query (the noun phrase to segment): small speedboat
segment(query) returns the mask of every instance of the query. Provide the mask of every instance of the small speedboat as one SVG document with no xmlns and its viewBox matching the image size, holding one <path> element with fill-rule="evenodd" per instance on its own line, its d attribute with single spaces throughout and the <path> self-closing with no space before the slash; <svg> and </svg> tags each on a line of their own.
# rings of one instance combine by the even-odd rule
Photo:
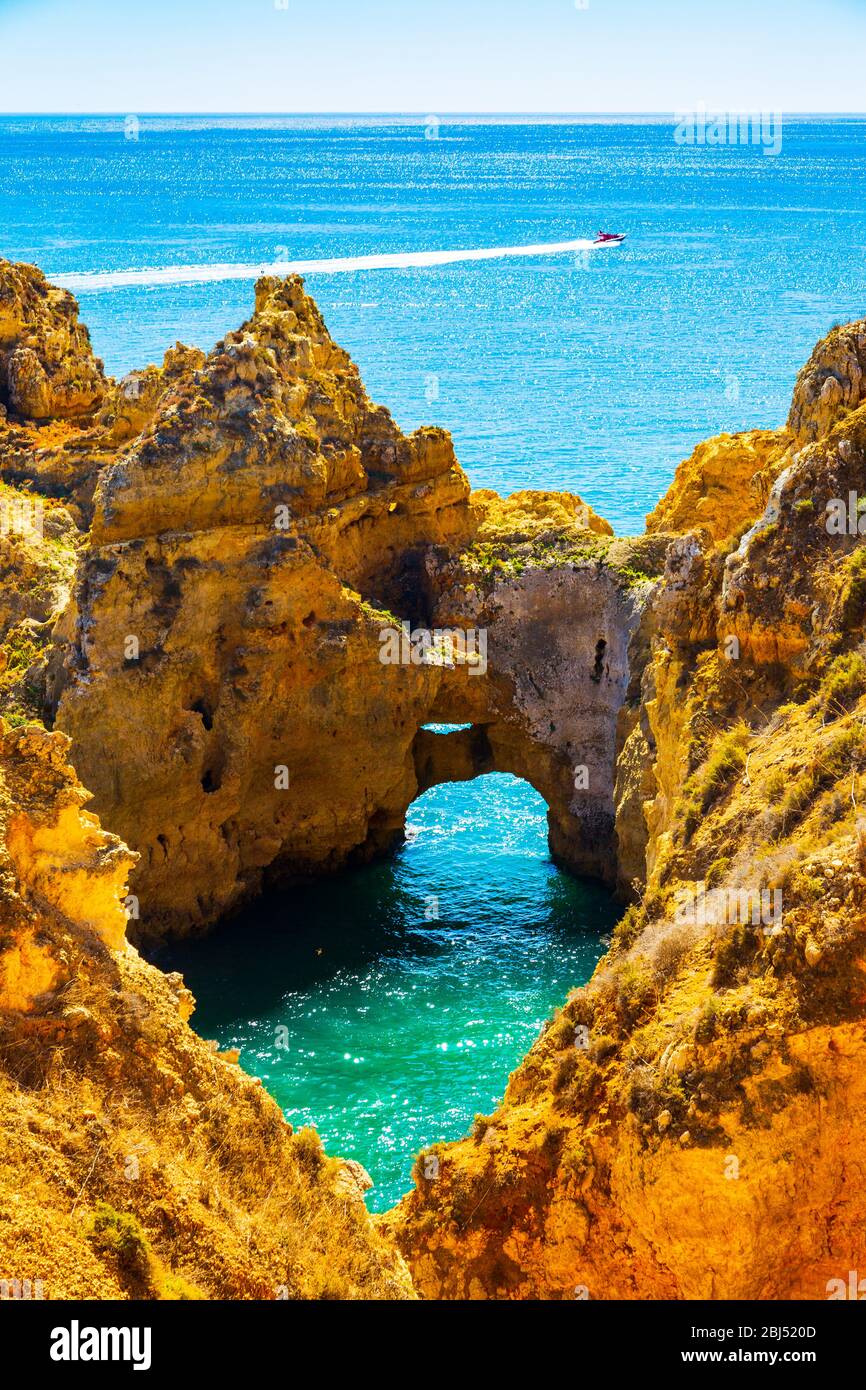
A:
<svg viewBox="0 0 866 1390">
<path fill-rule="evenodd" d="M 623 243 L 627 234 L 612 233 L 599 231 L 593 245 L 597 246 L 610 245 L 618 245 Z"/>
</svg>

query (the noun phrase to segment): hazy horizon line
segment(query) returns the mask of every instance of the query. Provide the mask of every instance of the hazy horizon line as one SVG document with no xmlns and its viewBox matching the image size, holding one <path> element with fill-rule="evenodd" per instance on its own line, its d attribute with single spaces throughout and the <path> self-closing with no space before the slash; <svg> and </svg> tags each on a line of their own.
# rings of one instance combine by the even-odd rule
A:
<svg viewBox="0 0 866 1390">
<path fill-rule="evenodd" d="M 709 113 L 723 112 L 751 114 L 770 109 L 751 106 L 735 106 L 725 107 L 701 103 L 695 106 L 656 110 L 519 111 L 431 111 L 427 108 L 418 110 L 309 110 L 305 111 L 247 110 L 136 110 L 138 118 L 221 118 L 271 119 L 372 118 L 394 119 L 411 118 L 425 121 L 434 113 L 438 119 L 465 120 L 504 120 L 531 119 L 550 122 L 617 118 L 670 119 L 682 112 L 703 109 Z M 0 108 L 0 119 L 57 118 L 121 119 L 129 113 L 125 107 L 106 110 L 30 110 L 6 111 Z M 802 110 L 783 112 L 788 119 L 866 119 L 866 111 Z"/>
</svg>

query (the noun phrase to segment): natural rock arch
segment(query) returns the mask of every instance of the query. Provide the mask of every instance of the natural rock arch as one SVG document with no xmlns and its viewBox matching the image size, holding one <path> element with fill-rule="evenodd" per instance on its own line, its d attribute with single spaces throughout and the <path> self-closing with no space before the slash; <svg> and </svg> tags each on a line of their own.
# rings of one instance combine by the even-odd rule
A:
<svg viewBox="0 0 866 1390">
<path fill-rule="evenodd" d="M 401 837 L 407 809 L 427 775 L 421 727 L 430 722 L 468 723 L 485 734 L 445 745 L 459 762 L 514 772 L 535 786 L 548 804 L 550 850 L 561 865 L 614 884 L 618 875 L 613 788 L 624 703 L 633 682 L 642 616 L 665 546 L 664 536 L 616 542 L 609 526 L 570 493 L 472 494 L 445 432 L 428 428 L 404 437 L 386 410 L 369 402 L 354 363 L 333 342 L 298 280 L 259 282 L 254 317 L 204 359 L 175 357 L 154 394 L 151 418 L 99 476 L 89 546 L 81 553 L 75 597 L 55 630 L 61 653 L 51 666 L 57 726 L 72 735 L 76 769 L 94 794 L 96 811 L 141 855 L 131 885 L 140 903 L 139 937 L 202 929 L 273 883 L 337 868 L 385 852 Z M 383 641 L 406 621 L 485 634 L 484 662 L 383 659 Z"/>
</svg>

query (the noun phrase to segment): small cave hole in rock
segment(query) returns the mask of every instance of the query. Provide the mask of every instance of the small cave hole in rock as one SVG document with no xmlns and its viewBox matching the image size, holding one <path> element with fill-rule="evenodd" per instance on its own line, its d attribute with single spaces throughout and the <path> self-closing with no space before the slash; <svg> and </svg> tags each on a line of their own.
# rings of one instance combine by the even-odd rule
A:
<svg viewBox="0 0 866 1390">
<path fill-rule="evenodd" d="M 190 707 L 193 712 L 199 714 L 202 719 L 205 730 L 210 731 L 213 727 L 213 720 L 214 716 L 213 709 L 203 697 L 195 701 Z"/>
<path fill-rule="evenodd" d="M 220 789 L 221 783 L 221 779 L 219 773 L 213 768 L 208 767 L 205 771 L 201 781 L 202 790 L 208 794 L 214 793 Z"/>
<path fill-rule="evenodd" d="M 599 683 L 602 677 L 604 668 L 604 661 L 607 644 L 605 638 L 599 638 L 596 644 L 595 651 L 595 658 L 591 678 L 594 682 Z"/>
</svg>

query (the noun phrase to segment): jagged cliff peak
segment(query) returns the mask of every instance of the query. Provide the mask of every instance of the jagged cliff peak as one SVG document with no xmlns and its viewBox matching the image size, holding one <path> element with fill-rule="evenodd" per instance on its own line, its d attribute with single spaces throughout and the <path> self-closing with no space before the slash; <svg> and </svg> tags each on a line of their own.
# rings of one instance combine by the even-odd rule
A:
<svg viewBox="0 0 866 1390">
<path fill-rule="evenodd" d="M 438 1180 L 424 1176 L 389 1221 L 424 1294 L 451 1296 L 814 1297 L 864 1257 L 860 1137 L 849 1116 L 862 1101 L 866 762 L 863 550 L 856 496 L 866 465 L 860 324 L 830 334 L 798 380 L 788 428 L 711 439 L 683 463 L 640 538 L 620 539 L 575 494 L 472 494 L 442 430 L 403 436 L 386 410 L 370 404 L 352 360 L 334 344 L 299 280 L 259 282 L 253 318 L 206 354 L 183 348 L 107 391 L 98 413 L 80 423 L 0 424 L 0 473 L 49 493 L 59 484 L 79 522 L 95 521 L 77 556 L 76 594 L 57 621 L 50 671 L 69 748 L 38 732 L 3 734 L 11 806 L 33 800 L 17 764 L 75 763 L 104 822 L 141 854 L 133 867 L 121 842 L 104 843 L 73 792 L 65 818 L 84 838 L 69 876 L 42 811 L 8 836 L 0 886 L 27 944 L 3 966 L 13 1011 L 54 1042 L 24 1057 L 36 1069 L 53 1055 L 59 990 L 83 988 L 77 976 L 55 975 L 49 932 L 74 901 L 56 895 L 95 865 L 131 871 L 140 932 L 201 928 L 271 881 L 357 862 L 394 844 L 411 800 L 434 783 L 501 769 L 526 777 L 548 800 L 551 848 L 562 863 L 606 878 L 636 898 L 594 980 L 559 1011 L 512 1078 L 503 1105 L 460 1144 L 441 1148 Z M 199 1290 L 262 1290 L 287 1257 L 273 1246 L 258 1176 L 276 1164 L 289 1212 L 299 1199 L 297 1161 L 346 1184 L 306 1140 L 297 1148 L 260 1090 L 222 1063 L 216 1100 L 182 1017 L 191 1001 L 97 923 L 77 923 L 89 943 L 83 1009 L 107 1029 L 106 997 L 127 1007 L 104 1055 L 160 1117 L 153 1192 L 180 1188 L 165 1155 L 178 1145 L 210 1160 L 209 1137 L 236 1108 L 253 1137 L 254 1173 L 234 1211 L 253 1211 L 258 1250 L 251 1265 L 210 1213 L 222 1204 L 196 1166 L 195 1238 L 208 1253 L 192 1260 L 186 1238 L 171 1247 L 134 1201 L 130 1208 L 151 1251 L 151 1294 L 166 1263 Z M 356 1213 L 351 1228 L 364 1273 L 338 1288 L 408 1291 L 405 1274 Z M 439 647 L 389 665 L 381 653 L 410 647 L 403 624 L 485 636 L 470 660 L 445 660 Z M 89 1056 L 74 1103 L 98 1114 L 112 1078 Z M 327 1287 L 321 1268 L 296 1256 L 293 1291 Z M 126 1005 L 147 998 L 157 1051 Z M 106 1202 L 120 1212 L 117 1174 L 98 1168 Z M 319 1186 L 300 1195 L 333 1236 Z M 123 1052 L 126 1031 L 143 1045 L 147 1076 Z M 828 502 L 846 502 L 844 529 L 827 529 Z M 185 1119 L 168 1110 L 188 1070 Z M 429 721 L 472 725 L 442 737 L 421 727 Z M 112 1218 L 94 1213 L 91 1253 Z M 30 1122 L 14 1076 L 19 1131 Z"/>
<path fill-rule="evenodd" d="M 787 426 L 798 445 L 818 440 L 842 420 L 845 414 L 858 406 L 866 397 L 866 319 L 847 324 L 835 326 L 817 345 L 797 379 Z"/>
<path fill-rule="evenodd" d="M 37 267 L 0 260 L 0 407 L 26 420 L 67 419 L 90 415 L 101 402 L 107 387 L 102 362 L 93 355 L 87 329 L 79 323 L 77 305 L 71 293 L 51 285 Z"/>
<path fill-rule="evenodd" d="M 102 476 L 95 501 L 92 537 L 98 544 L 170 531 L 199 531 L 224 525 L 251 524 L 273 527 L 278 507 L 284 509 L 287 523 L 398 483 L 421 487 L 447 480 L 454 502 L 465 501 L 469 491 L 445 431 L 426 428 L 404 437 L 387 410 L 370 402 L 355 364 L 332 340 L 313 301 L 305 294 L 301 278 L 294 276 L 282 281 L 266 278 L 257 282 L 255 315 L 238 330 L 229 334 L 165 393 L 140 436 Z"/>
</svg>

